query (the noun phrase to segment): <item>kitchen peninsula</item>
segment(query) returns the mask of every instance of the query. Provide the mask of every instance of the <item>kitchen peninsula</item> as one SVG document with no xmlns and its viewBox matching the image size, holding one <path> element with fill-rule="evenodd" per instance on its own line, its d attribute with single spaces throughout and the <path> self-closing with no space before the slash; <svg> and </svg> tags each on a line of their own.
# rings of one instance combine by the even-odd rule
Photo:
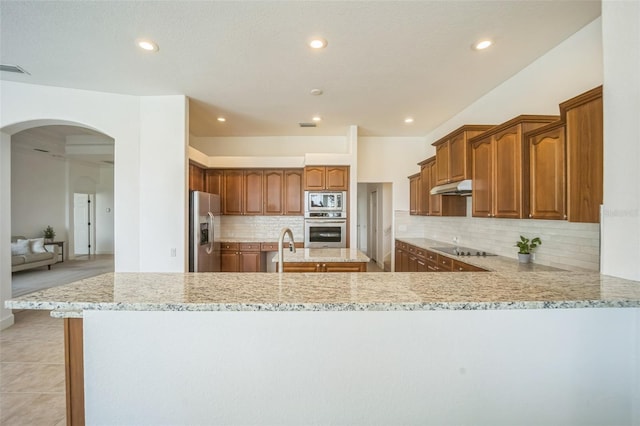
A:
<svg viewBox="0 0 640 426">
<path fill-rule="evenodd" d="M 110 273 L 7 301 L 8 308 L 52 310 L 76 330 L 75 339 L 84 344 L 84 376 L 80 376 L 88 424 L 116 424 L 198 423 L 217 424 L 383 423 L 426 424 L 478 423 L 559 424 L 606 423 L 631 424 L 638 408 L 639 368 L 640 283 L 593 273 L 549 272 L 263 274 L 209 273 Z"/>
</svg>

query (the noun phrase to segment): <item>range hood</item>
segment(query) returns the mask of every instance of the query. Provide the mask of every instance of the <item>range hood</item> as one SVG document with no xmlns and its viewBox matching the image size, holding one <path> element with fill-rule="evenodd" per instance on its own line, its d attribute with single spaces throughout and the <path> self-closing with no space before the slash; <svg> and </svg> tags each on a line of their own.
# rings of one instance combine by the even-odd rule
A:
<svg viewBox="0 0 640 426">
<path fill-rule="evenodd" d="M 449 195 L 470 196 L 472 191 L 472 181 L 469 179 L 441 185 L 433 187 L 430 192 L 431 195 Z"/>
</svg>

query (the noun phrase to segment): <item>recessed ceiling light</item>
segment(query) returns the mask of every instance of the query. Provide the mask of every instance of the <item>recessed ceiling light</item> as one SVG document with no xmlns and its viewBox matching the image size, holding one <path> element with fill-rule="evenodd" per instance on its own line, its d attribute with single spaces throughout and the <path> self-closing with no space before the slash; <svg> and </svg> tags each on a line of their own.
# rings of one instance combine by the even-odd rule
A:
<svg viewBox="0 0 640 426">
<path fill-rule="evenodd" d="M 316 89 L 312 89 L 310 92 L 311 95 L 318 96 L 323 94 L 323 90 L 315 88 Z"/>
<path fill-rule="evenodd" d="M 490 40 L 483 40 L 477 43 L 473 46 L 475 50 L 483 50 L 491 46 L 492 45 L 492 41 Z"/>
<path fill-rule="evenodd" d="M 314 49 L 319 49 L 324 48 L 326 47 L 328 43 L 325 39 L 321 38 L 314 38 L 309 42 L 309 46 Z"/>
<path fill-rule="evenodd" d="M 157 52 L 159 49 L 158 45 L 154 42 L 149 40 L 143 39 L 137 41 L 137 45 L 142 49 L 148 51 Z"/>
<path fill-rule="evenodd" d="M 318 122 L 322 120 L 323 119 L 319 116 L 315 116 L 311 118 L 313 119 L 312 120 L 316 122 Z"/>
<path fill-rule="evenodd" d="M 218 117 L 217 120 L 217 121 L 222 122 L 226 122 L 226 118 L 222 117 Z"/>
<path fill-rule="evenodd" d="M 413 121 L 415 120 L 411 117 L 406 117 L 408 118 L 405 118 L 404 122 L 408 124 L 415 122 Z"/>
</svg>

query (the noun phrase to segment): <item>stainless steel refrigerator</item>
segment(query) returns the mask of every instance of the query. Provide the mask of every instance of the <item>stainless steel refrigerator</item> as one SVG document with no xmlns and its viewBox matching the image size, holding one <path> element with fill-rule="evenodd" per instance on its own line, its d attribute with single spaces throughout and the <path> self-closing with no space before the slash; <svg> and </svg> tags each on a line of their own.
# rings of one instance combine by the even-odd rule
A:
<svg viewBox="0 0 640 426">
<path fill-rule="evenodd" d="M 190 195 L 190 229 L 189 272 L 220 272 L 220 214 L 221 210 L 220 205 L 220 196 L 199 191 L 193 191 Z"/>
</svg>

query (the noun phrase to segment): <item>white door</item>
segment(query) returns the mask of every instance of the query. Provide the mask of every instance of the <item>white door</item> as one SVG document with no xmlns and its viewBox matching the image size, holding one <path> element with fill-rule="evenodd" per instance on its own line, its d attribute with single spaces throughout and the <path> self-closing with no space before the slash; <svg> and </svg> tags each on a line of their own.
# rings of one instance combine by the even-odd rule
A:
<svg viewBox="0 0 640 426">
<path fill-rule="evenodd" d="M 93 209 L 94 201 L 94 195 L 90 194 L 74 193 L 74 253 L 76 256 L 91 255 L 94 245 L 94 213 Z"/>
<path fill-rule="evenodd" d="M 377 260 L 378 234 L 377 236 L 378 226 L 378 221 L 377 217 L 378 209 L 378 196 L 377 191 L 371 191 L 369 199 L 369 222 L 368 220 L 369 238 L 368 244 L 369 250 L 369 256 L 373 261 Z"/>
</svg>

